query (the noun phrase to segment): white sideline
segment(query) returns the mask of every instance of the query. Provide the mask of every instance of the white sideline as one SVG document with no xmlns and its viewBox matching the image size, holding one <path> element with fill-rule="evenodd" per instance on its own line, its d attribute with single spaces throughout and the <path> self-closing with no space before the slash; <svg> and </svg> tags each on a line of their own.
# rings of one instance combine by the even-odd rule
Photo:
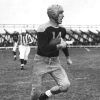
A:
<svg viewBox="0 0 100 100">
<path fill-rule="evenodd" d="M 100 45 L 68 45 L 68 47 L 75 48 L 86 48 L 84 47 L 91 48 L 99 48 L 100 46 Z M 0 49 L 12 49 L 14 47 L 0 47 Z M 38 47 L 36 46 L 32 46 L 30 47 L 36 49 Z"/>
<path fill-rule="evenodd" d="M 0 47 L 0 49 L 12 49 L 14 47 Z M 37 48 L 37 46 L 31 46 L 31 48 Z"/>
</svg>

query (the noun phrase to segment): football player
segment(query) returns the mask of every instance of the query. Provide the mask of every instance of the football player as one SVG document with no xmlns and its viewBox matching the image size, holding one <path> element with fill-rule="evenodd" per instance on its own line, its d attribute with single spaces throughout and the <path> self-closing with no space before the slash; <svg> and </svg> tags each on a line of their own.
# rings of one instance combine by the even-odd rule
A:
<svg viewBox="0 0 100 100">
<path fill-rule="evenodd" d="M 30 34 L 29 34 L 25 32 L 21 32 L 23 33 L 19 34 L 19 38 L 18 42 L 19 46 L 19 51 L 20 55 L 19 56 L 21 64 L 21 70 L 23 70 L 24 69 L 24 65 L 28 64 L 27 63 L 28 58 L 30 51 L 30 45 L 33 41 L 33 40 Z"/>
<path fill-rule="evenodd" d="M 42 25 L 41 24 L 37 30 L 37 36 L 38 44 L 37 53 L 34 58 L 33 79 L 36 83 L 36 86 L 33 82 L 32 87 L 31 96 L 31 100 L 47 100 L 53 95 L 55 95 L 62 92 L 67 92 L 69 87 L 70 87 L 70 82 L 69 80 L 66 72 L 62 66 L 59 59 L 59 50 L 63 51 L 64 55 L 65 53 L 66 61 L 69 63 L 67 64 L 72 64 L 72 62 L 69 56 L 69 54 L 67 46 L 70 42 L 65 40 L 67 39 L 65 38 L 67 33 L 65 28 L 61 25 L 60 25 L 64 16 L 63 11 L 64 13 L 62 6 L 58 5 L 52 5 L 47 9 L 47 13 L 50 20 L 50 21 Z M 57 85 L 51 88 L 43 93 L 42 92 L 42 76 L 47 74 L 50 74 L 57 84 Z"/>
<path fill-rule="evenodd" d="M 13 48 L 12 52 L 13 50 L 14 60 L 16 60 L 16 53 L 18 45 L 18 41 L 19 33 L 17 31 L 13 31 L 15 32 L 10 36 L 13 38 Z"/>
</svg>

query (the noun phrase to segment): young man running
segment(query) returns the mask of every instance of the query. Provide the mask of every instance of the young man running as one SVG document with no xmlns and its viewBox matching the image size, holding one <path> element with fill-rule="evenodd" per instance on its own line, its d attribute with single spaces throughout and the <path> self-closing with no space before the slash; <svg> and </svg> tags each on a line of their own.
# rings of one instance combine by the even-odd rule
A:
<svg viewBox="0 0 100 100">
<path fill-rule="evenodd" d="M 67 34 L 66 30 L 63 26 L 59 25 L 62 23 L 63 16 L 64 18 L 63 11 L 64 13 L 62 6 L 58 5 L 52 5 L 47 9 L 47 13 L 50 20 L 50 21 L 40 26 L 37 31 L 37 37 L 38 43 L 37 54 L 35 56 L 34 61 L 33 78 L 34 76 L 33 80 L 36 82 L 36 86 L 33 82 L 32 87 L 31 96 L 31 100 L 48 100 L 48 98 L 59 93 L 63 92 L 67 92 L 70 85 L 70 81 L 69 80 L 66 72 L 62 66 L 61 65 L 59 58 L 59 50 L 62 50 L 66 57 L 66 62 L 69 64 L 73 63 L 72 62 L 69 56 L 68 48 L 67 47 L 67 43 L 70 43 L 66 41 L 65 40 L 66 34 Z M 41 87 L 42 81 L 42 76 L 47 74 L 50 74 L 57 84 L 57 85 L 46 91 L 42 93 L 42 85 Z"/>
</svg>

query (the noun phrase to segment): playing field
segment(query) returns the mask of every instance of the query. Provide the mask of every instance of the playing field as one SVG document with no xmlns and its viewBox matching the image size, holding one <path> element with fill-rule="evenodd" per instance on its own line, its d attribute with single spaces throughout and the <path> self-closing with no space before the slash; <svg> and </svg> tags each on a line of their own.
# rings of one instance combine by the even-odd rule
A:
<svg viewBox="0 0 100 100">
<path fill-rule="evenodd" d="M 70 87 L 68 92 L 66 93 L 62 93 L 51 98 L 50 100 L 100 100 L 100 48 L 90 48 L 90 52 L 87 51 L 83 48 L 69 48 L 71 58 L 72 58 L 73 63 L 70 67 L 66 64 L 66 60 L 62 52 L 60 54 L 61 64 L 62 62 L 63 66 L 68 74 L 69 79 L 71 82 L 71 87 Z M 31 84 L 31 78 L 33 66 L 33 60 L 35 52 L 36 52 L 35 49 L 31 49 L 30 55 L 29 56 L 29 60 L 27 65 L 24 71 L 21 71 L 20 68 L 20 63 L 18 58 L 16 61 L 13 61 L 13 57 L 11 49 L 6 50 L 6 49 L 4 50 L 0 50 L 0 100 L 30 100 Z M 48 89 L 56 83 L 54 81 L 49 75 L 45 77 L 43 83 L 43 87 L 45 87 L 45 89 Z"/>
</svg>

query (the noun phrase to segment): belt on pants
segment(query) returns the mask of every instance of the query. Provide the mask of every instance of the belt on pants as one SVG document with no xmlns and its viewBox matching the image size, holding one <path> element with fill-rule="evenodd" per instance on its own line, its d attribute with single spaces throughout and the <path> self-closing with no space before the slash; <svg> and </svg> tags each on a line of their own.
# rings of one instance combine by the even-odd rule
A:
<svg viewBox="0 0 100 100">
<path fill-rule="evenodd" d="M 49 63 L 47 64 L 51 64 L 53 62 L 60 62 L 59 59 L 59 57 L 47 57 L 41 56 L 37 54 L 36 54 L 34 58 L 34 61 L 41 61 L 39 60 Z"/>
</svg>

